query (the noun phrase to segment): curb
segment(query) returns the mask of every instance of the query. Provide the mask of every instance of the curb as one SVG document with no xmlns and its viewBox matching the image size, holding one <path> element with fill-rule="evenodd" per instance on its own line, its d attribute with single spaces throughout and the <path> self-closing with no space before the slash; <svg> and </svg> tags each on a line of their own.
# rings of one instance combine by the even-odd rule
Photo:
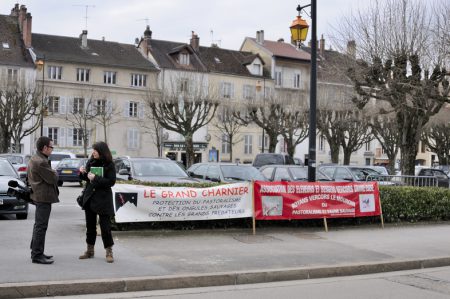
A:
<svg viewBox="0 0 450 299">
<path fill-rule="evenodd" d="M 99 279 L 19 283 L 10 283 L 0 284 L 0 299 L 36 297 L 78 295 L 112 293 L 145 291 L 171 289 L 204 287 L 247 284 L 275 282 L 280 281 L 299 280 L 358 275 L 439 267 L 450 266 L 450 257 L 441 257 L 418 260 L 400 260 L 385 262 L 375 262 L 329 266 L 324 266 L 278 269 L 205 274 L 157 276 L 149 277 L 140 277 L 109 279 Z"/>
</svg>

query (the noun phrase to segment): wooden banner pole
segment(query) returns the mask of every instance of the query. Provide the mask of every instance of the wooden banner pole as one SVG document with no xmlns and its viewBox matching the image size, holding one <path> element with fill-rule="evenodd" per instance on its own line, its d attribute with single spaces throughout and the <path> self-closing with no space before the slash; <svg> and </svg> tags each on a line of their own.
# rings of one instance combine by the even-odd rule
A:
<svg viewBox="0 0 450 299">
<path fill-rule="evenodd" d="M 324 224 L 325 232 L 328 232 L 327 220 L 325 216 L 323 219 L 324 220 Z"/>
<path fill-rule="evenodd" d="M 257 234 L 256 233 L 256 228 L 255 205 L 254 187 L 254 180 L 252 180 L 251 185 L 251 190 L 252 196 L 251 194 L 252 202 L 252 221 L 253 235 Z"/>
<path fill-rule="evenodd" d="M 381 199 L 379 199 L 379 200 L 380 216 L 382 229 L 384 229 L 384 222 L 382 208 L 381 203 Z"/>
</svg>

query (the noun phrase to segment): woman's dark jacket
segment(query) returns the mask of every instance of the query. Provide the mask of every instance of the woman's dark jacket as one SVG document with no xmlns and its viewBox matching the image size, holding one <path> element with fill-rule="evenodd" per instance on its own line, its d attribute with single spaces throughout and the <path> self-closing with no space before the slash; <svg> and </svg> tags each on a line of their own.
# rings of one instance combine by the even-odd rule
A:
<svg viewBox="0 0 450 299">
<path fill-rule="evenodd" d="M 112 191 L 111 187 L 116 183 L 116 175 L 115 166 L 113 162 L 108 163 L 100 159 L 97 160 L 90 157 L 86 165 L 86 173 L 80 173 L 80 179 L 87 181 L 83 197 L 83 210 L 88 203 L 91 209 L 91 210 L 100 215 L 107 215 L 114 216 L 115 212 L 114 211 Z M 103 167 L 103 177 L 97 176 L 97 174 L 92 182 L 88 179 L 87 175 L 90 171 L 90 167 Z"/>
</svg>

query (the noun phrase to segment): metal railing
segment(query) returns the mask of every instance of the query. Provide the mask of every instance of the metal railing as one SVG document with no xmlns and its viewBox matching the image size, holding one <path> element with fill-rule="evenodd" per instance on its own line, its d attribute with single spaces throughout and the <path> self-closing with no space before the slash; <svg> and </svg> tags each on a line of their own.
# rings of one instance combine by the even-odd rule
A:
<svg viewBox="0 0 450 299">
<path fill-rule="evenodd" d="M 375 181 L 379 182 L 379 185 L 394 186 L 410 186 L 431 187 L 438 187 L 438 178 L 431 176 L 420 176 L 398 175 L 370 175 L 366 177 L 366 181 Z"/>
</svg>

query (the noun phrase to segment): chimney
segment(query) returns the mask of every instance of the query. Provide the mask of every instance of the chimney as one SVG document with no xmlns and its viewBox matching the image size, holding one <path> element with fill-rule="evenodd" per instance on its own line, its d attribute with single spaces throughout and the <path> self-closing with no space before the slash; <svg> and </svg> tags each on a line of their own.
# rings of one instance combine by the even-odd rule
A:
<svg viewBox="0 0 450 299">
<path fill-rule="evenodd" d="M 18 17 L 19 13 L 19 5 L 17 2 L 14 7 L 14 8 L 11 9 L 11 11 L 10 16 L 17 17 Z"/>
<path fill-rule="evenodd" d="M 256 34 L 256 42 L 259 43 L 260 43 L 260 31 L 257 31 Z"/>
<path fill-rule="evenodd" d="M 23 23 L 26 17 L 27 11 L 27 9 L 25 5 L 21 5 L 20 8 L 20 10 L 18 12 L 18 19 L 19 27 L 21 31 L 22 33 L 23 31 Z"/>
<path fill-rule="evenodd" d="M 260 30 L 260 44 L 263 44 L 264 42 L 264 30 Z"/>
<path fill-rule="evenodd" d="M 320 54 L 322 56 L 324 55 L 325 45 L 325 39 L 323 37 L 323 33 L 321 36 L 319 48 Z"/>
<path fill-rule="evenodd" d="M 352 58 L 356 58 L 356 42 L 354 40 L 350 40 L 349 42 L 348 40 L 347 47 L 347 55 L 351 56 Z"/>
<path fill-rule="evenodd" d="M 87 42 L 87 36 L 88 32 L 87 30 L 83 30 L 81 34 L 80 33 L 81 42 L 81 46 L 82 48 L 86 48 L 88 47 Z"/>
<path fill-rule="evenodd" d="M 193 32 L 195 31 L 192 31 L 192 36 L 190 40 L 190 44 L 193 49 L 197 52 L 199 51 L 199 39 L 198 35 Z"/>
<path fill-rule="evenodd" d="M 32 36 L 31 31 L 32 33 L 32 17 L 30 13 L 27 13 L 23 22 L 22 35 L 23 40 L 26 48 L 30 48 L 32 44 Z"/>
<path fill-rule="evenodd" d="M 144 35 L 142 43 L 142 50 L 146 58 L 147 56 L 148 58 L 148 52 L 151 47 L 150 43 L 152 35 L 152 31 L 150 29 L 149 25 L 147 25 L 146 28 L 145 32 L 144 30 Z"/>
</svg>

